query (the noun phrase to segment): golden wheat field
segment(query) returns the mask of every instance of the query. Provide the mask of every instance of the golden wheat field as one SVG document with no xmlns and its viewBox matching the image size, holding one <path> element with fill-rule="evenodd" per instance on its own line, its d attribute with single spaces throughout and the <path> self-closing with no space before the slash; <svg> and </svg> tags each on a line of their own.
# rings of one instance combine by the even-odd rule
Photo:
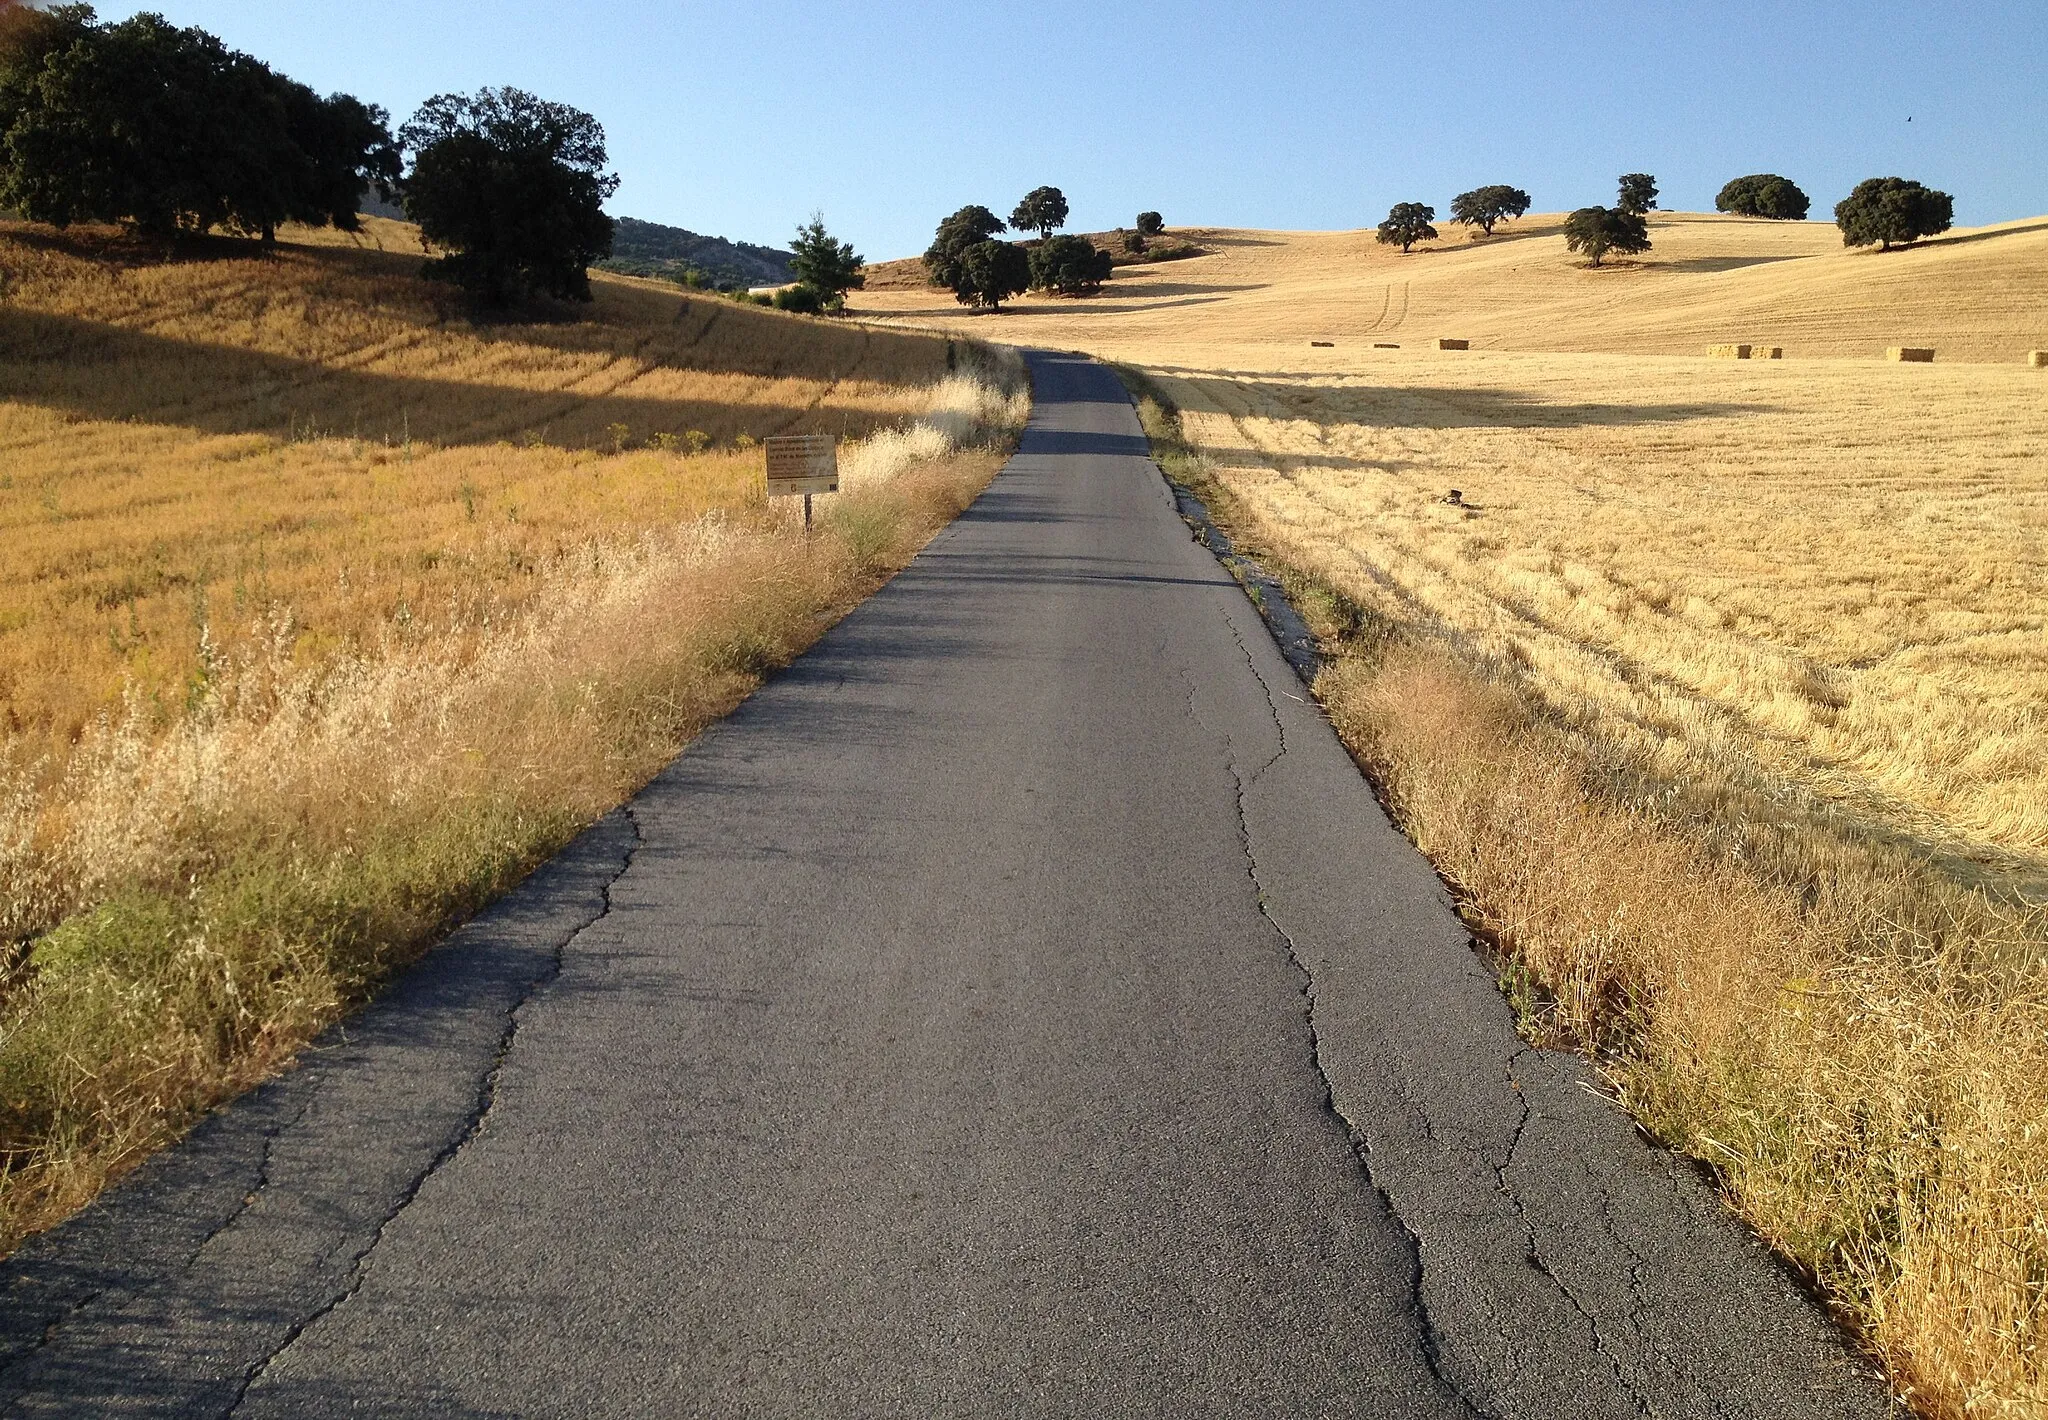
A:
<svg viewBox="0 0 2048 1420">
<path fill-rule="evenodd" d="M 945 339 L 809 321 L 622 278 L 597 277 L 595 309 L 522 324 L 480 325 L 464 318 L 455 292 L 414 279 L 421 258 L 399 223 L 367 221 L 389 252 L 336 242 L 167 264 L 109 238 L 68 239 L 0 223 L 0 624 L 0 727 L 63 742 L 128 692 L 178 712 L 206 667 L 266 611 L 288 609 L 302 660 L 482 597 L 509 610 L 529 599 L 547 562 L 589 534 L 672 522 L 748 501 L 760 459 L 733 445 L 782 432 L 819 430 L 856 437 L 922 413 L 949 357 Z"/>
<path fill-rule="evenodd" d="M 1948 1420 L 2048 1415 L 2048 1408 L 2048 717 L 2048 374 L 2021 361 L 2048 342 L 2048 221 L 2012 223 L 1885 254 L 1843 251 L 1833 227 L 1656 213 L 1643 259 L 1594 272 L 1565 252 L 1554 217 L 1405 257 L 1360 233 L 1190 232 L 1212 255 L 1118 273 L 1096 300 L 1023 299 L 999 316 L 969 317 L 926 290 L 881 287 L 859 302 L 904 321 L 1094 352 L 1126 366 L 1161 461 L 1288 582 L 1331 658 L 1316 692 L 1399 821 L 1454 886 L 1532 1040 L 1588 1052 L 1648 1128 L 1717 1170 L 1730 1203 L 1823 1291 L 1916 1410 Z M 1782 360 L 1708 359 L 1709 345 L 1781 345 Z M 1894 345 L 1935 346 L 1935 365 L 1884 362 Z"/>
<path fill-rule="evenodd" d="M 1531 215 L 1476 243 L 1445 222 L 1445 239 L 1405 255 L 1375 241 L 1373 231 L 1290 232 L 1189 228 L 1171 231 L 1211 253 L 1204 257 L 1119 269 L 1099 297 L 1076 300 L 1029 295 L 992 317 L 966 317 L 947 292 L 893 287 L 855 294 L 859 311 L 929 321 L 971 320 L 972 328 L 1008 340 L 1087 350 L 1142 364 L 1173 349 L 1250 342 L 1287 349 L 1284 368 L 1341 369 L 1348 354 L 1382 341 L 1412 347 L 1442 337 L 1464 338 L 1487 350 L 1703 355 L 1710 344 L 1735 341 L 1782 346 L 1787 359 L 1877 357 L 1891 345 L 1934 345 L 1940 360 L 2019 364 L 2026 349 L 2048 347 L 2048 220 L 2036 219 L 1953 233 L 1901 251 L 1846 250 L 1834 225 L 1677 213 L 1650 214 L 1651 252 L 1591 270 L 1564 249 L 1560 215 Z M 1310 351 L 1310 340 L 1334 340 L 1338 354 Z M 908 273 L 912 263 L 889 263 L 888 271 Z"/>
<path fill-rule="evenodd" d="M 515 322 L 480 323 L 419 271 L 410 230 L 373 221 L 363 242 L 293 231 L 275 253 L 222 241 L 169 261 L 116 235 L 0 231 L 0 943 L 0 1245 L 63 1216 L 218 1100 L 270 1073 L 404 963 L 618 802 L 901 564 L 988 482 L 1029 410 L 1015 353 L 937 336 L 783 315 L 634 280 L 598 278 L 594 305 L 530 308 Z M 842 433 L 842 492 L 820 497 L 816 533 L 765 496 L 759 438 L 788 430 Z"/>
<path fill-rule="evenodd" d="M 2009 224 L 1894 253 L 1845 252 L 1831 225 L 1669 215 L 1652 219 L 1653 251 L 1634 266 L 1591 272 L 1565 252 L 1553 218 L 1530 218 L 1515 235 L 1403 256 L 1359 233 L 1192 232 L 1215 256 L 1119 272 L 1097 302 L 1030 298 L 999 317 L 949 317 L 948 326 L 1086 349 L 1141 367 L 1183 412 L 1185 434 L 1259 519 L 1263 532 L 1368 605 L 1435 619 L 1491 657 L 1521 667 L 1551 706 L 1692 772 L 1794 790 L 1934 848 L 2037 876 L 2048 870 L 2048 373 L 2021 364 L 2024 349 L 2048 345 L 2048 222 Z M 1915 343 L 1996 365 L 1898 366 L 1875 359 L 1886 346 Z M 1783 345 L 1784 361 L 1706 360 L 1708 344 L 1736 340 Z M 930 294 L 886 291 L 862 304 L 938 318 Z M 1472 339 L 1471 352 L 1425 350 L 1422 335 Z"/>
</svg>

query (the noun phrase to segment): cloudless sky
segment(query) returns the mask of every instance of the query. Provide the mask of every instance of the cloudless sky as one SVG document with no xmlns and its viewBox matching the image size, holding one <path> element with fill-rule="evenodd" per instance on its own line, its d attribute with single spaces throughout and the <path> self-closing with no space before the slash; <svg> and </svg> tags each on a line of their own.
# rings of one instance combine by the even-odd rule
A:
<svg viewBox="0 0 2048 1420">
<path fill-rule="evenodd" d="M 1155 208 L 1172 224 L 1299 228 L 1369 227 L 1397 200 L 1427 201 L 1446 214 L 1453 194 L 1490 181 L 1525 187 L 1541 211 L 1612 202 L 1620 171 L 1655 173 L 1666 209 L 1707 210 L 1728 177 L 1772 170 L 1804 186 L 1819 218 L 1863 176 L 1902 175 L 1954 193 L 1959 225 L 2048 213 L 2048 0 L 1863 0 L 1857 4 L 1767 0 L 1605 0 L 1413 0 L 1400 4 L 1297 0 L 1039 0 L 990 6 L 969 0 L 758 0 L 745 4 L 512 0 L 159 0 L 152 4 L 101 3 L 102 19 L 148 9 L 205 28 L 305 83 L 383 104 L 399 123 L 430 94 L 509 84 L 591 111 L 604 125 L 621 183 L 612 212 L 779 246 L 813 207 L 872 260 L 920 253 L 939 218 L 970 201 L 1006 214 L 1029 188 L 1049 182 L 1068 194 L 1074 230 L 1109 229 Z"/>
</svg>

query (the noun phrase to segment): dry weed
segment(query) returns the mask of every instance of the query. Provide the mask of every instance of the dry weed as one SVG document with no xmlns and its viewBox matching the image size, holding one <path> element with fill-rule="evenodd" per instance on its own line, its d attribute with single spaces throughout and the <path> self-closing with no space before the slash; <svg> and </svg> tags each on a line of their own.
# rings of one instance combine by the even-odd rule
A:
<svg viewBox="0 0 2048 1420">
<path fill-rule="evenodd" d="M 136 664 L 88 645 L 51 668 L 89 715 L 57 734 L 59 698 L 0 746 L 0 910 L 14 955 L 0 1009 L 0 1233 L 9 1240 L 64 1215 L 218 1099 L 272 1070 L 402 963 L 626 795 L 917 549 L 981 489 L 1028 410 L 1020 363 L 1010 354 L 909 336 L 866 395 L 815 376 L 780 418 L 864 427 L 845 451 L 845 492 L 822 499 L 819 534 L 806 544 L 792 508 L 762 498 L 759 455 L 451 444 L 432 451 L 244 434 L 258 471 L 211 466 L 196 415 L 162 405 L 137 425 L 99 415 L 74 425 L 75 440 L 32 438 L 65 381 L 114 400 L 108 372 L 59 366 L 0 411 L 29 456 L 68 468 L 66 488 L 106 484 L 106 515 L 45 562 L 42 595 L 21 597 L 13 625 L 63 649 L 76 579 L 94 565 L 114 574 L 156 519 L 184 560 L 232 546 L 245 520 L 282 522 L 266 594 L 231 600 L 200 570 L 189 584 L 217 590 L 189 630 L 174 695 L 139 674 L 105 691 L 96 678 Z M 590 329 L 487 336 L 527 352 L 499 353 L 576 425 L 607 397 L 563 386 L 559 343 L 613 339 L 639 360 L 665 335 L 603 304 L 643 296 L 607 290 Z M 341 286 L 272 323 L 246 318 L 222 338 L 318 342 L 321 327 L 426 296 L 398 277 L 372 283 L 312 265 Z M 876 348 L 860 330 L 773 316 L 759 358 L 830 366 Z M 150 268 L 132 280 L 197 309 L 192 282 L 237 280 L 229 262 L 190 272 Z M 533 498 L 528 519 L 471 524 L 467 481 Z M 312 278 L 286 254 L 282 274 L 256 262 L 241 276 L 279 302 Z M 485 339 L 462 325 L 414 331 L 413 347 Z M 314 388 L 347 358 L 322 349 L 300 374 Z M 228 408 L 248 394 L 229 378 L 209 396 Z M 675 317 L 680 299 L 655 291 L 646 297 Z M 33 563 L 19 535 L 0 545 Z M 172 374 L 145 361 L 130 378 Z M 685 380 L 668 367 L 636 379 Z"/>
<path fill-rule="evenodd" d="M 1693 759 L 1656 753 L 1633 735 L 1601 735 L 1599 716 L 1562 714 L 1531 659 L 1490 656 L 1470 628 L 1407 600 L 1347 596 L 1360 563 L 1346 539 L 1308 537 L 1258 481 L 1230 479 L 1223 458 L 1180 442 L 1177 422 L 1149 403 L 1146 421 L 1176 474 L 1199 484 L 1224 520 L 1288 569 L 1334 660 L 1316 692 L 1408 832 L 1459 890 L 1533 1039 L 1594 1054 L 1632 1110 L 1662 1137 L 1715 1167 L 1735 1207 L 1817 1282 L 1888 1367 L 1900 1391 L 1930 1416 L 2037 1416 L 2048 1406 L 2048 1370 L 2039 1355 L 2048 1320 L 2048 919 L 2039 908 L 1966 882 L 1907 843 L 1774 795 L 1698 774 Z"/>
</svg>

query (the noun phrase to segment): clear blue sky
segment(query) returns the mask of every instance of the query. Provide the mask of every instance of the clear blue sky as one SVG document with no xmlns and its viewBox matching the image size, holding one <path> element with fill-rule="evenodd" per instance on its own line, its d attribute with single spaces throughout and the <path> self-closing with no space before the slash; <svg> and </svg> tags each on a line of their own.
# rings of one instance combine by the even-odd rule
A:
<svg viewBox="0 0 2048 1420">
<path fill-rule="evenodd" d="M 1336 229 L 1374 224 L 1396 200 L 1446 207 L 1455 192 L 1496 180 L 1527 188 L 1541 211 L 1610 201 L 1619 171 L 1654 172 L 1667 209 L 1706 210 L 1727 177 L 1775 170 L 1803 185 L 1821 217 L 1860 177 L 1898 174 L 1953 192 L 1965 226 L 2048 213 L 2048 4 L 2041 0 L 1864 0 L 1860 3 L 1488 0 L 1387 3 L 1050 0 L 987 6 L 968 0 L 758 0 L 745 4 L 508 0 L 160 0 L 156 5 L 100 4 L 103 19 L 146 7 L 208 29 L 302 81 L 384 104 L 400 122 L 429 94 L 509 83 L 591 111 L 604 123 L 621 185 L 611 211 L 778 246 L 814 207 L 873 260 L 921 252 L 941 215 L 976 201 L 1004 216 L 1028 188 L 1051 182 L 1069 195 L 1075 230 L 1111 228 L 1152 207 L 1173 223 Z"/>
</svg>

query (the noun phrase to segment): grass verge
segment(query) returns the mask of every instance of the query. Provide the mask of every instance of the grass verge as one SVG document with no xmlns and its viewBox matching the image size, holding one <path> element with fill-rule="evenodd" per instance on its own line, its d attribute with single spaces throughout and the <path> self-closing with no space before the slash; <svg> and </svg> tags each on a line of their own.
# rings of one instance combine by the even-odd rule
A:
<svg viewBox="0 0 2048 1420">
<path fill-rule="evenodd" d="M 1315 693 L 1404 831 L 1432 858 L 1493 958 L 1528 1039 L 1593 1057 L 1622 1100 L 1656 1136 L 1714 1169 L 1732 1206 L 1807 1276 L 1886 1368 L 1902 1398 L 1930 1417 L 2039 1416 L 2048 1408 L 2048 1036 L 2048 923 L 2038 907 L 1984 893 L 1898 845 L 1865 839 L 1729 789 L 1660 776 L 1655 763 L 1573 731 L 1519 685 L 1515 666 L 1476 659 L 1440 627 L 1397 623 L 1358 607 L 1223 486 L 1181 434 L 1177 413 L 1140 371 L 1125 370 L 1162 468 L 1206 502 L 1215 520 L 1281 578 L 1327 657 Z"/>
<path fill-rule="evenodd" d="M 884 580 L 976 496 L 999 467 L 1028 410 L 1020 361 L 937 386 L 932 410 L 910 428 L 880 431 L 842 455 L 842 493 L 825 500 L 817 535 L 805 539 L 796 510 L 754 498 L 695 518 L 565 545 L 541 573 L 546 584 L 519 614 L 432 630 L 396 623 L 380 644 L 305 666 L 286 631 L 212 664 L 203 696 L 168 726 L 140 705 L 91 725 L 61 772 L 15 763 L 0 790 L 0 891 L 20 952 L 0 1001 L 0 1243 L 59 1220 L 218 1101 L 270 1073 L 419 952 L 621 800 Z"/>
</svg>

